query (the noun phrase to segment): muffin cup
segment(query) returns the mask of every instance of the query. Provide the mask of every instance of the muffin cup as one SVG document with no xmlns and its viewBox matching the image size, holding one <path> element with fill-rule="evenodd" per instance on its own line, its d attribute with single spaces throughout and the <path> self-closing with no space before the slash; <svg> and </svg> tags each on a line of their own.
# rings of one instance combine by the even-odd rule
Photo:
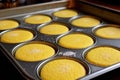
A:
<svg viewBox="0 0 120 80">
<path fill-rule="evenodd" d="M 118 39 L 120 39 L 120 38 L 116 38 L 112 37 L 114 38 L 110 37 L 107 37 L 107 34 L 105 38 L 105 34 L 104 36 L 100 35 L 97 35 L 96 32 L 98 30 L 104 28 L 111 27 L 116 28 L 120 28 L 120 25 L 112 24 L 104 24 L 98 27 L 93 28 L 93 31 L 94 35 L 98 36 L 99 37 L 105 39 L 113 40 Z"/>
<path fill-rule="evenodd" d="M 70 9 L 67 8 L 63 9 L 55 10 L 52 15 L 53 16 L 57 18 L 61 18 L 62 19 L 63 18 L 64 19 L 68 19 L 78 15 L 80 13 L 76 10 L 74 9 Z M 64 11 L 65 10 L 70 10 L 74 11 L 74 14 L 70 16 L 66 15 L 67 16 L 63 17 L 63 14 L 61 17 L 61 15 L 63 12 L 60 14 L 60 13 L 56 15 L 54 14 L 57 12 Z M 66 11 L 66 13 L 67 13 L 67 12 Z"/>
<path fill-rule="evenodd" d="M 58 37 L 57 40 L 57 44 L 62 47 L 64 47 L 59 44 L 59 40 L 64 37 L 71 34 L 82 34 L 86 36 L 87 36 L 93 40 L 93 44 L 83 48 L 68 48 L 69 49 L 83 49 L 87 48 L 96 44 L 96 38 L 92 36 L 89 34 L 79 31 L 73 31 L 72 33 L 72 31 L 66 34 L 62 34 L 64 35 Z M 67 48 L 68 47 L 65 47 L 63 48 Z"/>
<path fill-rule="evenodd" d="M 100 46 L 95 46 L 87 49 L 83 52 L 82 56 L 85 61 L 94 66 L 101 67 L 102 68 L 109 67 L 107 66 L 102 66 L 102 64 L 96 63 L 94 63 L 86 59 L 86 54 L 87 56 L 88 52 L 92 50 L 93 52 L 93 49 L 98 48 L 99 48 L 103 47 L 101 48 L 106 47 L 112 49 L 118 50 L 119 52 L 120 49 L 117 47 L 110 45 L 98 45 Z M 115 63 L 111 65 L 108 65 L 111 66 L 115 64 L 117 63 Z M 106 57 L 107 59 L 107 54 Z M 94 61 L 96 61 L 95 59 Z M 96 52 L 96 54 L 97 54 L 97 53 Z M 104 54 L 105 54 L 105 53 L 104 52 Z M 93 54 L 93 56 L 94 56 L 94 55 Z M 109 58 L 109 55 L 108 56 Z M 106 59 L 106 61 L 107 61 L 107 60 Z"/>
<path fill-rule="evenodd" d="M 70 19 L 70 23 L 71 25 L 76 27 L 85 29 L 88 28 L 92 28 L 98 26 L 104 22 L 98 17 L 97 17 L 90 15 L 80 15 L 75 17 L 74 17 Z M 88 26 L 88 27 L 83 25 L 82 27 L 82 25 L 80 26 L 72 24 L 72 22 L 78 19 L 82 19 L 80 18 L 89 18 L 93 19 L 98 20 L 99 24 L 96 24 L 92 26 Z M 86 24 L 88 24 L 87 22 Z"/>
<path fill-rule="evenodd" d="M 9 21 L 13 21 L 14 23 L 15 24 L 16 22 L 16 26 L 14 25 L 13 27 L 8 28 L 0 29 L 0 31 L 8 30 L 18 28 L 20 25 L 21 24 L 20 21 L 17 20 L 12 18 L 10 18 L 1 20 L 0 21 L 8 20 Z M 6 24 L 0 24 L 4 26 Z"/>
<path fill-rule="evenodd" d="M 47 35 L 51 35 L 52 36 L 64 34 L 70 31 L 71 29 L 71 27 L 64 23 L 58 21 L 55 21 L 51 22 L 47 24 L 39 25 L 37 28 L 38 31 L 42 34 Z M 41 33 L 40 30 L 41 29 L 44 27 L 48 26 L 49 25 L 53 24 L 56 23 L 60 25 L 62 25 L 68 29 L 68 31 L 65 31 L 60 33 L 60 32 L 56 34 L 45 33 Z M 54 30 L 51 31 L 54 32 Z M 57 29 L 56 30 L 57 32 Z"/>
<path fill-rule="evenodd" d="M 77 62 L 81 64 L 82 66 L 83 64 L 83 68 L 84 67 L 86 71 L 86 75 L 90 74 L 91 72 L 91 70 L 88 64 L 81 60 L 73 57 L 62 56 L 60 57 L 56 57 L 50 58 L 38 64 L 37 68 L 36 68 L 35 72 L 37 72 L 36 75 L 37 80 L 42 80 L 40 76 L 39 77 L 42 67 L 48 63 L 49 62 L 54 60 L 65 59 L 72 60 Z"/>
<path fill-rule="evenodd" d="M 0 37 L 1 39 L 2 35 L 7 34 L 5 33 L 17 30 L 25 30 L 29 32 L 30 34 L 31 32 L 31 36 L 32 35 L 34 36 L 30 39 L 21 41 L 15 42 L 14 41 L 10 42 L 6 42 L 0 41 L 3 43 L 12 44 L 16 44 L 29 41 L 34 39 L 36 36 L 36 32 L 33 31 L 33 30 L 25 28 L 14 28 L 16 29 L 6 30 L 0 33 Z M 25 36 L 24 34 L 23 36 Z M 21 36 L 22 38 L 22 35 Z M 18 38 L 18 40 L 19 40 L 19 39 Z"/>
<path fill-rule="evenodd" d="M 31 41 L 23 43 L 22 43 L 18 45 L 15 47 L 14 48 L 12 51 L 12 54 L 15 58 L 16 51 L 20 48 L 26 45 L 33 44 L 41 44 L 46 45 L 54 49 L 55 51 L 54 55 L 51 56 L 43 59 L 37 60 L 33 61 L 35 60 L 31 61 L 27 61 L 21 60 L 16 58 L 17 60 L 25 62 L 38 62 L 46 59 L 57 55 L 58 50 L 56 46 L 51 43 L 46 42 L 42 41 Z"/>
<path fill-rule="evenodd" d="M 47 14 L 32 14 L 32 15 L 28 15 L 23 18 L 25 24 L 26 23 L 26 24 L 31 24 L 31 25 L 40 25 L 40 24 L 45 24 L 51 22 L 53 19 L 50 15 L 47 15 Z M 37 16 L 38 15 L 46 17 L 48 19 L 45 21 L 40 19 L 38 20 L 34 18 L 33 21 L 34 21 L 34 19 L 36 20 L 36 22 L 32 22 L 31 20 L 32 20 L 32 19 L 29 21 L 27 20 L 25 20 L 34 16 Z M 41 22 L 38 22 L 38 21 L 41 21 Z M 42 19 L 44 19 L 43 17 Z M 38 18 L 38 17 L 35 17 Z M 40 18 L 40 17 L 39 17 Z"/>
</svg>

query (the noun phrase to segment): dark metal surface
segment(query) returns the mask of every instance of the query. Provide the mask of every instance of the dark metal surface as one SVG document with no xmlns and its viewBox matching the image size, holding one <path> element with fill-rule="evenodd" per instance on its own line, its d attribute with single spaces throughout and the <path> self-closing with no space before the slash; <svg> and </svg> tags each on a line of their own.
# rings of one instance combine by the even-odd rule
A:
<svg viewBox="0 0 120 80">
<path fill-rule="evenodd" d="M 6 56 L 2 53 L 4 52 L 0 51 L 0 65 L 1 63 L 0 68 L 0 79 L 9 80 L 26 80 L 18 71 L 15 67 L 16 66 L 12 66 L 14 65 L 9 61 L 8 57 L 7 59 Z M 9 76 L 9 77 L 8 78 L 8 76 Z"/>
</svg>

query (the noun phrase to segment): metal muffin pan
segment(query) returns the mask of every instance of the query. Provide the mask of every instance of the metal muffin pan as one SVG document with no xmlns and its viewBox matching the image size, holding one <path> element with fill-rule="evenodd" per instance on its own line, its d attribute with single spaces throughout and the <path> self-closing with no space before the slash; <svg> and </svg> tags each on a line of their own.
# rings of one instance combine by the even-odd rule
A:
<svg viewBox="0 0 120 80">
<path fill-rule="evenodd" d="M 97 46 L 113 46 L 118 48 L 119 49 L 120 47 L 119 42 L 120 44 L 120 40 L 118 39 L 109 39 L 101 38 L 97 36 L 94 34 L 94 30 L 95 30 L 100 27 L 104 25 L 111 24 L 111 23 L 104 20 L 99 17 L 98 19 L 102 22 L 98 25 L 90 28 L 84 28 L 73 26 L 71 23 L 71 21 L 79 17 L 85 16 L 85 15 L 89 16 L 88 15 L 96 17 L 97 16 L 86 13 L 80 11 L 76 9 L 78 11 L 78 15 L 70 18 L 62 18 L 56 17 L 52 14 L 55 12 L 62 9 L 66 9 L 68 7 L 64 4 L 68 3 L 68 1 L 56 1 L 56 2 L 44 4 L 44 5 L 39 5 L 37 6 L 41 6 L 40 9 L 42 6 L 46 6 L 47 8 L 44 9 L 39 11 L 38 9 L 36 12 L 35 12 L 31 10 L 31 12 L 17 15 L 18 14 L 5 17 L 4 17 L 0 20 L 9 19 L 17 20 L 20 25 L 16 28 L 13 29 L 21 28 L 24 29 L 29 29 L 34 32 L 34 37 L 32 40 L 20 43 L 12 44 L 4 43 L 0 42 L 0 45 L 1 49 L 10 60 L 13 64 L 24 77 L 29 80 L 41 80 L 39 76 L 38 78 L 39 72 L 39 70 L 42 68 L 39 66 L 42 66 L 47 62 L 50 60 L 61 58 L 65 58 L 69 59 L 76 60 L 84 65 L 88 73 L 87 75 L 83 77 L 78 79 L 79 80 L 88 80 L 105 73 L 110 71 L 114 69 L 119 67 L 120 65 L 119 63 L 114 65 L 112 65 L 108 67 L 104 67 L 96 66 L 90 63 L 85 60 L 85 53 L 88 49 L 93 48 Z M 49 43 L 53 45 L 54 45 L 56 51 L 55 55 L 47 59 L 39 61 L 34 62 L 30 62 L 22 61 L 15 59 L 14 54 L 16 49 L 28 43 L 35 42 L 33 41 L 37 41 Z M 70 49 L 62 47 L 58 44 L 58 40 L 65 35 L 72 33 L 82 33 L 86 34 L 92 38 L 93 38 L 94 42 L 94 44 L 88 47 L 80 49 Z M 53 22 L 59 22 L 65 24 L 69 29 L 69 31 L 63 34 L 57 35 L 48 35 L 40 33 L 38 30 L 39 29 L 45 25 L 46 25 Z M 41 24 L 29 24 L 24 22 L 24 19 L 32 15 L 36 15 L 37 14 L 43 14 L 47 15 L 51 17 L 52 21 L 47 23 Z M 49 7 L 50 6 L 55 5 L 55 3 L 60 5 L 57 7 Z M 5 32 L 9 30 L 2 30 L 4 31 L 0 31 L 1 35 Z M 18 9 L 18 11 L 21 10 L 23 9 Z M 31 8 L 30 6 L 29 10 Z M 61 4 L 64 3 L 63 5 Z M 25 8 L 24 6 L 23 8 Z M 10 30 L 12 30 L 11 28 Z"/>
</svg>

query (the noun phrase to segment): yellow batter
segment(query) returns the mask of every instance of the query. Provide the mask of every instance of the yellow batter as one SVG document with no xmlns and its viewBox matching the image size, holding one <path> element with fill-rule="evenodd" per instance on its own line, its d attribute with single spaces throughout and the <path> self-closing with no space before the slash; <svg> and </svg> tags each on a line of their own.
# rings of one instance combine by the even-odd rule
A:
<svg viewBox="0 0 120 80">
<path fill-rule="evenodd" d="M 40 24 L 44 23 L 49 22 L 51 21 L 51 17 L 50 17 L 46 15 L 39 14 L 37 15 L 33 15 L 27 18 L 25 18 L 25 22 L 31 24 Z"/>
<path fill-rule="evenodd" d="M 63 18 L 68 18 L 78 15 L 77 11 L 70 9 L 65 9 L 58 11 L 54 12 L 54 14 L 52 15 Z"/>
<path fill-rule="evenodd" d="M 8 43 L 18 43 L 30 40 L 32 39 L 34 35 L 33 34 L 33 33 L 27 30 L 23 29 L 14 29 L 16 30 L 12 30 L 5 33 L 1 36 L 1 42 Z"/>
<path fill-rule="evenodd" d="M 50 62 L 49 62 L 43 66 L 43 68 L 41 70 L 40 75 L 42 79 L 43 80 L 75 80 L 82 77 L 86 75 L 86 71 L 83 65 L 75 61 L 67 59 L 57 59 L 59 60 L 54 60 Z"/>
<path fill-rule="evenodd" d="M 115 26 L 111 27 L 113 26 L 109 26 L 107 27 L 103 27 L 96 30 L 95 33 L 96 35 L 102 37 L 102 38 L 115 39 L 120 39 L 120 27 L 113 27 Z"/>
<path fill-rule="evenodd" d="M 81 17 L 76 19 L 71 22 L 72 24 L 73 25 L 79 27 L 88 28 L 96 26 L 99 24 L 100 24 L 100 20 L 97 19 L 93 17 L 89 16 L 83 16 L 85 17 Z"/>
<path fill-rule="evenodd" d="M 55 50 L 50 46 L 45 44 L 39 43 L 29 43 L 31 44 L 27 44 L 17 49 L 17 50 L 15 54 L 15 58 L 19 60 L 31 62 L 38 61 L 49 58 L 50 57 L 54 55 L 55 54 Z"/>
<path fill-rule="evenodd" d="M 49 24 L 41 28 L 40 31 L 41 33 L 51 35 L 57 35 L 62 34 L 70 30 L 67 28 L 68 27 L 64 25 L 59 23 L 52 23 L 50 24 Z"/>
<path fill-rule="evenodd" d="M 88 61 L 92 64 L 99 66 L 106 67 L 114 64 L 120 62 L 120 51 L 114 48 L 110 47 L 99 47 L 95 48 L 87 52 L 86 58 L 87 60 Z"/>
<path fill-rule="evenodd" d="M 19 23 L 17 21 L 13 20 L 0 20 L 0 30 L 3 30 L 15 28 L 19 26 Z"/>
<path fill-rule="evenodd" d="M 66 48 L 75 49 L 85 48 L 91 46 L 93 43 L 94 45 L 94 40 L 92 38 L 85 34 L 81 33 L 77 33 L 75 34 L 69 34 L 65 36 L 64 36 L 61 38 L 60 39 L 58 43 L 59 43 L 59 45 Z"/>
</svg>

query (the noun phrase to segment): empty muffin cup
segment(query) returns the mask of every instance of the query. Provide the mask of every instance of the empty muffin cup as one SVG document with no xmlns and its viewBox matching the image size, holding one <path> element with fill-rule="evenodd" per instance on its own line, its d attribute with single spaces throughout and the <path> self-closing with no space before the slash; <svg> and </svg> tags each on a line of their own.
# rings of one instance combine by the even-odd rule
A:
<svg viewBox="0 0 120 80">
<path fill-rule="evenodd" d="M 90 73 L 90 69 L 89 69 L 88 65 L 81 61 L 71 57 L 59 57 L 51 59 L 44 61 L 42 61 L 44 62 L 40 64 L 37 69 L 37 75 L 39 79 L 44 80 L 75 80 L 79 78 L 81 78 L 85 76 Z"/>
<path fill-rule="evenodd" d="M 40 61 L 48 58 L 54 56 L 57 52 L 57 50 L 55 46 L 50 43 L 38 41 L 31 41 L 33 42 L 26 43 L 18 46 L 13 50 L 13 54 L 17 60 L 26 61 L 27 62 L 31 62 Z"/>
</svg>

